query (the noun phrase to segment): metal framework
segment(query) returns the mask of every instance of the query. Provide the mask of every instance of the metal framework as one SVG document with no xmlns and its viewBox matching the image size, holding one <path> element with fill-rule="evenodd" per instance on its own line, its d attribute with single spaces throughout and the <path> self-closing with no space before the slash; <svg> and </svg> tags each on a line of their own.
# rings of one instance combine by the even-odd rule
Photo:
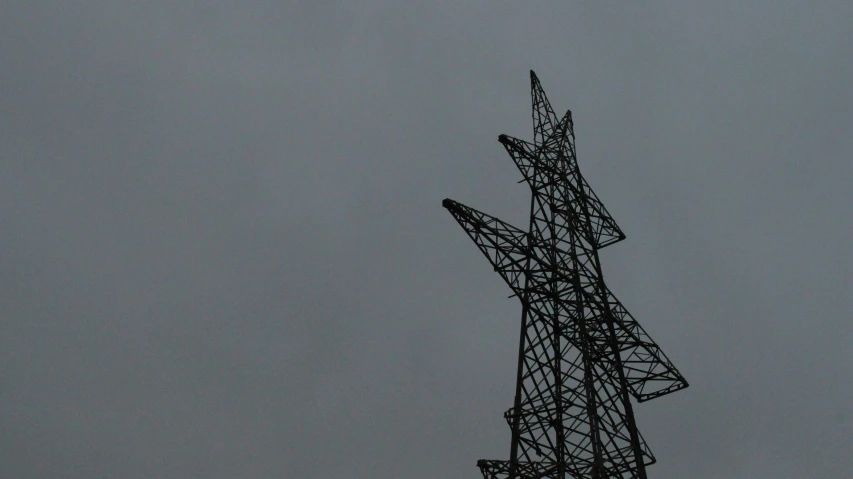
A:
<svg viewBox="0 0 853 479">
<path fill-rule="evenodd" d="M 597 251 L 626 237 L 581 174 L 577 166 L 571 110 L 558 120 L 534 72 L 530 71 L 535 141 L 531 143 L 501 134 L 499 140 L 514 161 L 532 192 L 529 227 L 526 231 L 447 198 L 442 203 L 480 249 L 522 303 L 522 312 L 516 389 L 513 406 L 503 415 L 512 431 L 510 460 L 481 460 L 477 463 L 485 479 L 546 478 L 646 478 L 645 466 L 656 461 L 636 427 L 630 396 L 641 402 L 685 388 L 688 383 L 652 339 L 605 285 Z"/>
</svg>

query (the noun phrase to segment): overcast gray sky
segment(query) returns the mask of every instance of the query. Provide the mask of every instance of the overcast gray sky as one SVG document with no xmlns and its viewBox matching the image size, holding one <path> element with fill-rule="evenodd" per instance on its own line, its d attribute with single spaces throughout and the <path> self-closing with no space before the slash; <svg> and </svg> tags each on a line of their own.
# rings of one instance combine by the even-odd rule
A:
<svg viewBox="0 0 853 479">
<path fill-rule="evenodd" d="M 649 469 L 651 478 L 853 478 L 853 351 L 850 282 L 853 272 L 853 2 L 525 2 L 181 2 L 82 1 L 78 2 L 9 1 L 0 5 L 0 478 L 476 478 L 476 459 L 508 457 L 509 431 L 501 415 L 512 403 L 520 305 L 440 203 L 447 196 L 514 223 L 524 224 L 530 194 L 496 137 L 501 133 L 532 139 L 528 69 L 536 70 L 557 112 L 573 109 L 580 167 L 629 238 L 601 253 L 608 284 L 692 383 L 690 389 L 635 407 L 640 428 L 660 462 Z"/>
</svg>

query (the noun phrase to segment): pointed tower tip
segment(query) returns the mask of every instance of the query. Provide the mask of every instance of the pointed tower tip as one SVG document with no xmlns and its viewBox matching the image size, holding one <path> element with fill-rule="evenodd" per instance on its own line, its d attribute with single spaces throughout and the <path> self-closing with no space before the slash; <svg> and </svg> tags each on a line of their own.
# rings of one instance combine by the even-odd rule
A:
<svg viewBox="0 0 853 479">
<path fill-rule="evenodd" d="M 531 80 L 537 80 L 538 78 L 535 72 L 531 69 L 530 72 L 530 76 Z"/>
<path fill-rule="evenodd" d="M 449 208 L 448 209 L 452 207 L 454 202 L 450 199 L 449 198 L 445 198 L 442 202 L 442 206 L 445 208 Z"/>
</svg>

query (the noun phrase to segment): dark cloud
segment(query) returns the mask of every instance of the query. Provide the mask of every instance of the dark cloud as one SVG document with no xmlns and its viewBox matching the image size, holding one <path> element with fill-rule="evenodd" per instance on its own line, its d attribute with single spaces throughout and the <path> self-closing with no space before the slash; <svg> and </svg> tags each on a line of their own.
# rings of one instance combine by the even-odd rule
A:
<svg viewBox="0 0 853 479">
<path fill-rule="evenodd" d="M 847 477 L 853 472 L 851 297 L 846 290 L 853 270 L 850 142 L 853 8 L 843 1 L 802 5 L 680 2 L 638 6 L 476 3 L 429 5 L 324 3 L 297 5 L 260 2 L 165 2 L 9 3 L 0 9 L 0 106 L 0 477 L 190 477 L 477 477 L 476 459 L 506 457 L 510 435 L 500 414 L 511 404 L 519 306 L 439 203 L 448 196 L 518 224 L 524 219 L 529 195 L 496 139 L 499 133 L 530 137 L 527 69 L 536 69 L 556 108 L 574 110 L 580 166 L 629 238 L 602 253 L 607 282 L 691 381 L 690 389 L 635 408 L 642 431 L 658 458 L 652 477 Z"/>
</svg>

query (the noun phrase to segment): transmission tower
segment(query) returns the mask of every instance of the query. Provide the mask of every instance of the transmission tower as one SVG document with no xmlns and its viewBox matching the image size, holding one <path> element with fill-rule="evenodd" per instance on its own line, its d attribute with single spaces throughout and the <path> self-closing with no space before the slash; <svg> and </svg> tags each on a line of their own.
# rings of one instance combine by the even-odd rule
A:
<svg viewBox="0 0 853 479">
<path fill-rule="evenodd" d="M 597 251 L 626 237 L 581 174 L 577 166 L 571 110 L 558 120 L 534 72 L 530 71 L 535 142 L 531 143 L 501 134 L 499 140 L 514 161 L 532 192 L 529 226 L 526 231 L 447 198 L 442 203 L 480 249 L 521 302 L 522 310 L 516 389 L 513 406 L 503 415 L 511 429 L 510 460 L 481 460 L 477 463 L 485 479 L 582 478 L 646 478 L 645 467 L 656 461 L 636 427 L 630 396 L 641 402 L 688 387 L 687 382 L 652 339 L 605 285 Z"/>
</svg>

